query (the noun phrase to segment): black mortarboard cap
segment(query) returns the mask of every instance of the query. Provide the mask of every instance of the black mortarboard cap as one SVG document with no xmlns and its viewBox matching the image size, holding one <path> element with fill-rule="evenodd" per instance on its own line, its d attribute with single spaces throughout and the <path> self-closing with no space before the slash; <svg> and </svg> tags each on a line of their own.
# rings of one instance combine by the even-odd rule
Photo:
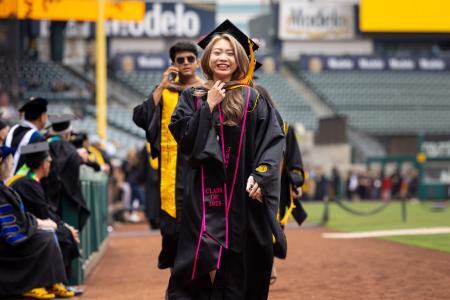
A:
<svg viewBox="0 0 450 300">
<path fill-rule="evenodd" d="M 21 147 L 21 155 L 23 155 L 24 156 L 26 165 L 32 169 L 37 168 L 49 155 L 49 146 L 47 142 L 40 142 L 36 143 L 32 143 Z"/>
<path fill-rule="evenodd" d="M 70 122 L 76 118 L 73 115 L 69 114 L 60 114 L 58 115 L 49 115 L 49 122 L 51 123 L 52 129 L 56 132 L 60 132 L 65 130 L 70 127 Z"/>
<path fill-rule="evenodd" d="M 243 46 L 247 54 L 250 55 L 249 37 L 244 33 L 230 21 L 227 18 L 224 22 L 219 25 L 210 33 L 197 43 L 204 50 L 213 37 L 217 34 L 223 33 L 227 33 L 231 35 L 237 39 L 239 43 Z M 259 47 L 254 41 L 250 39 L 253 44 L 253 51 L 256 51 Z"/>
<path fill-rule="evenodd" d="M 30 120 L 35 120 L 40 117 L 43 113 L 47 112 L 47 108 L 48 102 L 46 99 L 38 97 L 39 98 L 32 98 L 24 104 L 19 108 L 19 112 L 23 112 L 25 115 L 25 119 Z"/>
<path fill-rule="evenodd" d="M 243 32 L 230 21 L 227 19 L 219 25 L 211 32 L 198 42 L 198 45 L 203 49 L 205 49 L 212 39 L 216 34 L 227 33 L 231 35 L 242 45 L 246 52 L 247 56 L 251 56 L 250 43 L 252 44 L 253 52 L 257 51 L 259 47 L 258 44 L 251 39 Z M 256 62 L 255 67 L 253 71 L 256 71 L 258 69 L 263 65 L 257 61 Z M 252 71 L 251 77 L 254 75 Z"/>
<path fill-rule="evenodd" d="M 263 64 L 258 61 L 256 61 L 255 70 L 255 71 L 259 69 L 262 65 Z"/>
<path fill-rule="evenodd" d="M 48 101 L 45 99 L 40 97 L 34 98 L 36 97 L 31 97 L 30 100 L 25 103 L 19 108 L 19 112 L 36 111 L 36 110 L 40 112 L 41 113 L 48 111 L 47 110 Z"/>
</svg>

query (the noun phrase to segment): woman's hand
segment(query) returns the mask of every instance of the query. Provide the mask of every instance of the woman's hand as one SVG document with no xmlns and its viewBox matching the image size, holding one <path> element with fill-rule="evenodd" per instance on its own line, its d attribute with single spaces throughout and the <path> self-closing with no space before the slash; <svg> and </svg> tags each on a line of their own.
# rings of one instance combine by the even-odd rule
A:
<svg viewBox="0 0 450 300">
<path fill-rule="evenodd" d="M 215 106 L 217 106 L 224 99 L 226 90 L 223 88 L 225 84 L 225 83 L 219 80 L 215 82 L 213 86 L 208 92 L 207 98 L 207 102 L 210 108 L 211 112 L 214 110 Z"/>
<path fill-rule="evenodd" d="M 254 179 L 253 176 L 249 176 L 247 183 L 246 190 L 249 194 L 249 197 L 262 203 L 262 193 L 261 189 L 258 184 Z"/>
</svg>

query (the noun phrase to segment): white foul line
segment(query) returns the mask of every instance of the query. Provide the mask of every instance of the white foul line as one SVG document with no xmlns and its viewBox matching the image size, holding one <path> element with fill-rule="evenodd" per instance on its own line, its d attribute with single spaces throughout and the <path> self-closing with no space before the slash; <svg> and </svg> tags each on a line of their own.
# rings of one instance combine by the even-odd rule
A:
<svg viewBox="0 0 450 300">
<path fill-rule="evenodd" d="M 450 227 L 432 227 L 430 228 L 419 228 L 411 229 L 389 230 L 370 231 L 364 232 L 338 233 L 323 233 L 322 236 L 323 238 L 338 239 L 353 239 L 364 238 L 383 237 L 392 236 L 415 235 L 422 235 L 441 234 L 445 234 L 450 233 Z"/>
</svg>

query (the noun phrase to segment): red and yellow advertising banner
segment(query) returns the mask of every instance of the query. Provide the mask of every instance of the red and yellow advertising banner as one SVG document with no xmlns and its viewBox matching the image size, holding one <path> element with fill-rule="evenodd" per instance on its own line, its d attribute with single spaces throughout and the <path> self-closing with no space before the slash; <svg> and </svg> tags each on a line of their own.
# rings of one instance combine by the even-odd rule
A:
<svg viewBox="0 0 450 300">
<path fill-rule="evenodd" d="M 66 20 L 89 21 L 95 21 L 97 18 L 97 0 L 0 0 L 0 18 L 36 19 L 37 20 L 43 19 L 50 20 Z M 109 0 L 105 2 L 105 19 L 131 21 L 139 21 L 143 19 L 145 15 L 145 1 L 140 1 Z"/>
</svg>

